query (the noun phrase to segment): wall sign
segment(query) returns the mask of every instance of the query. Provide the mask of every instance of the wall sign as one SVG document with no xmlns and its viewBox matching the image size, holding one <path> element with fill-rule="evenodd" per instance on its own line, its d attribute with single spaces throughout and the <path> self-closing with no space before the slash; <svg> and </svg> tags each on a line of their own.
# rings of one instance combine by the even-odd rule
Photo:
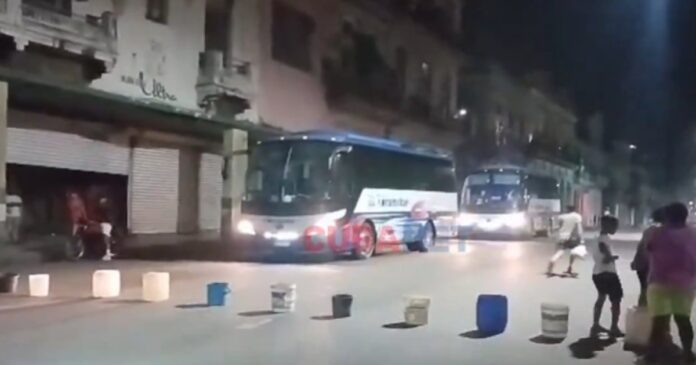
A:
<svg viewBox="0 0 696 365">
<path fill-rule="evenodd" d="M 122 75 L 121 77 L 121 81 L 127 84 L 137 86 L 143 95 L 154 98 L 166 101 L 177 101 L 177 97 L 174 95 L 169 93 L 164 85 L 154 77 L 149 83 L 145 77 L 144 72 L 140 71 L 137 77 Z"/>
</svg>

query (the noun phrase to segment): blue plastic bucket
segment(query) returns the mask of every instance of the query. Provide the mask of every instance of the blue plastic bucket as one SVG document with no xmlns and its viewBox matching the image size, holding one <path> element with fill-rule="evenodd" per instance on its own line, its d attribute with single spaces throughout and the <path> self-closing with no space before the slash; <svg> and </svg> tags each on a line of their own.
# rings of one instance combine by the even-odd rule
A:
<svg viewBox="0 0 696 365">
<path fill-rule="evenodd" d="M 226 302 L 226 297 L 230 292 L 229 283 L 216 282 L 218 283 L 211 283 L 207 285 L 207 305 L 211 307 L 214 306 L 225 306 Z"/>
<path fill-rule="evenodd" d="M 477 311 L 476 315 L 478 331 L 485 334 L 499 334 L 504 332 L 506 328 L 508 320 L 508 302 L 507 297 L 500 295 L 479 295 L 477 302 Z"/>
</svg>

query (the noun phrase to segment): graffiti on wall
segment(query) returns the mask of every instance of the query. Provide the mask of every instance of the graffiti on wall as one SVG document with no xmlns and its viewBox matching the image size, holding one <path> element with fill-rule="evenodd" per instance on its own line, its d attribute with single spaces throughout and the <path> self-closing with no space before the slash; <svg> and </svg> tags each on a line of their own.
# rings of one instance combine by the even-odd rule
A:
<svg viewBox="0 0 696 365">
<path fill-rule="evenodd" d="M 156 78 L 151 78 L 151 80 L 147 80 L 144 72 L 140 71 L 137 77 L 122 75 L 121 77 L 121 81 L 127 84 L 138 86 L 143 95 L 154 98 L 166 101 L 176 101 L 177 97 L 174 95 L 169 93 L 163 83 Z"/>
<path fill-rule="evenodd" d="M 130 75 L 121 75 L 121 82 L 138 87 L 139 91 L 145 96 L 165 101 L 177 101 L 177 97 L 168 90 L 162 81 L 166 76 L 166 61 L 167 59 L 164 45 L 159 42 L 154 40 L 150 40 L 149 45 L 144 53 L 140 57 L 137 53 L 133 53 L 132 68 Z"/>
</svg>

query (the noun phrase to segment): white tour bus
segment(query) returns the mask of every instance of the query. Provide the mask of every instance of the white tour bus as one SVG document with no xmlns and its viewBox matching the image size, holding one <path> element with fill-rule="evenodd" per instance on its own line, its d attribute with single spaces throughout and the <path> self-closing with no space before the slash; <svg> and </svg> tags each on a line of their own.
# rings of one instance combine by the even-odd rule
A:
<svg viewBox="0 0 696 365">
<path fill-rule="evenodd" d="M 536 235 L 548 235 L 553 228 L 555 220 L 561 209 L 561 201 L 560 186 L 557 179 L 528 172 L 525 168 L 509 165 L 490 165 L 481 168 L 466 177 L 462 191 L 460 213 L 458 220 L 461 235 L 465 236 L 474 233 L 491 233 L 517 236 Z"/>
<path fill-rule="evenodd" d="M 252 149 L 247 173 L 246 190 L 242 205 L 242 216 L 237 225 L 235 242 L 252 249 L 285 253 L 318 253 L 351 254 L 358 258 L 365 259 L 380 251 L 399 250 L 404 246 L 412 251 L 427 251 L 438 236 L 454 237 L 457 233 L 456 218 L 458 207 L 454 168 L 452 158 L 448 152 L 434 148 L 350 133 L 315 131 L 288 135 L 260 142 Z"/>
</svg>

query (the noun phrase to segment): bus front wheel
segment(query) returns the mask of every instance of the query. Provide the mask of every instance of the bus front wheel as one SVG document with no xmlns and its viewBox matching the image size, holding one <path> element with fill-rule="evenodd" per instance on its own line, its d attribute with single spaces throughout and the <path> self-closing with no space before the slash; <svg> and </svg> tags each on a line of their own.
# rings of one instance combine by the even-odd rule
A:
<svg viewBox="0 0 696 365">
<path fill-rule="evenodd" d="M 365 222 L 361 224 L 359 229 L 358 242 L 357 247 L 353 249 L 353 254 L 354 258 L 358 259 L 363 260 L 370 258 L 374 254 L 376 246 L 376 235 L 374 226 L 369 222 Z"/>
<path fill-rule="evenodd" d="M 413 247 L 409 247 L 409 250 L 413 251 L 424 252 L 428 252 L 429 248 L 435 245 L 436 234 L 434 226 L 432 222 L 429 221 L 425 224 L 422 239 L 414 244 Z"/>
</svg>

